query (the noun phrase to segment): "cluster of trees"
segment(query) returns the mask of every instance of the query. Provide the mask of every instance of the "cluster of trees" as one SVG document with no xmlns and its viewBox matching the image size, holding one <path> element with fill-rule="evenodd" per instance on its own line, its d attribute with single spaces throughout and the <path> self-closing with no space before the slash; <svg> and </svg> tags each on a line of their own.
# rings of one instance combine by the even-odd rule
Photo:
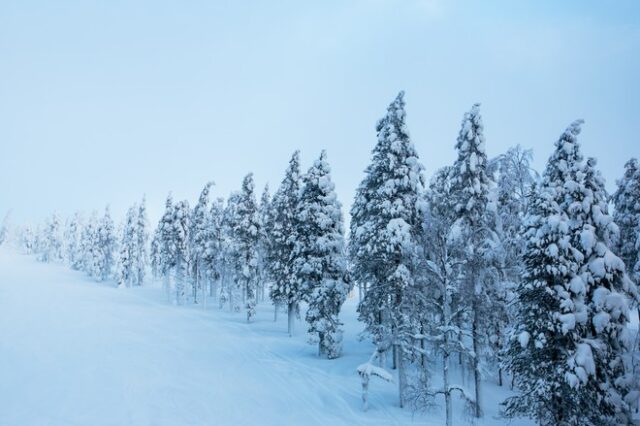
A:
<svg viewBox="0 0 640 426">
<path fill-rule="evenodd" d="M 35 229 L 27 225 L 20 232 L 20 243 L 26 253 L 34 253 L 39 260 L 45 262 L 63 262 L 73 269 L 83 271 L 89 276 L 98 281 L 113 279 L 123 286 L 142 285 L 148 263 L 147 248 L 148 244 L 146 211 L 144 199 L 142 203 L 129 209 L 126 221 L 116 229 L 108 206 L 101 217 L 94 211 L 88 218 L 77 212 L 63 223 L 58 214 L 52 214 L 43 225 Z"/>
<path fill-rule="evenodd" d="M 531 169 L 531 152 L 517 147 L 490 161 L 487 157 L 479 104 L 464 115 L 455 147 L 458 155 L 454 163 L 437 171 L 428 185 L 406 128 L 403 93 L 399 94 L 377 126 L 378 141 L 351 210 L 351 228 L 349 243 L 350 276 L 363 295 L 358 314 L 377 349 L 373 359 L 397 369 L 400 406 L 410 401 L 419 406 L 429 406 L 437 395 L 444 397 L 447 426 L 452 422 L 452 395 L 459 394 L 475 417 L 482 416 L 482 380 L 492 376 L 502 386 L 505 368 L 518 392 L 503 403 L 505 417 L 533 417 L 540 425 L 584 425 L 629 424 L 638 404 L 637 343 L 629 327 L 630 309 L 638 305 L 638 253 L 640 249 L 640 178 L 637 161 L 631 160 L 613 198 L 616 214 L 609 214 L 609 198 L 594 158 L 584 158 L 577 138 L 583 121 L 574 121 L 559 139 L 541 177 Z M 461 369 L 472 375 L 472 390 L 452 379 L 449 368 L 455 356 Z M 432 387 L 430 378 L 436 365 L 442 367 L 442 386 Z M 371 364 L 359 367 L 359 372 L 376 371 Z"/>
<path fill-rule="evenodd" d="M 336 196 L 324 150 L 305 175 L 300 173 L 300 153 L 294 153 L 286 170 L 284 180 L 271 200 L 267 186 L 258 203 L 252 173 L 243 178 L 241 191 L 232 193 L 227 199 L 210 200 L 211 182 L 205 186 L 195 207 L 191 210 L 187 201 L 175 203 L 170 195 L 167 199 L 165 211 L 155 231 L 151 245 L 151 265 L 155 276 L 162 278 L 167 296 L 177 304 L 206 302 L 209 297 L 218 301 L 219 306 L 238 312 L 244 309 L 248 323 L 254 319 L 256 304 L 268 296 L 275 306 L 275 316 L 281 307 L 286 307 L 288 314 L 288 331 L 290 335 L 301 303 L 308 304 L 306 316 L 309 332 L 317 342 L 320 353 L 330 358 L 338 357 L 341 348 L 342 332 L 338 314 L 349 290 L 346 262 L 342 211 Z"/>
<path fill-rule="evenodd" d="M 342 332 L 339 311 L 353 285 L 360 289 L 359 318 L 376 349 L 369 362 L 359 367 L 365 391 L 370 375 L 390 379 L 386 368 L 397 370 L 400 406 L 429 407 L 437 397 L 444 400 L 447 426 L 452 422 L 452 397 L 461 397 L 474 417 L 482 417 L 482 383 L 491 377 L 518 390 L 502 404 L 505 417 L 529 416 L 542 425 L 585 425 L 628 424 L 637 409 L 639 394 L 638 339 L 628 327 L 631 310 L 638 306 L 640 274 L 640 171 L 637 159 L 629 160 L 615 194 L 609 198 L 594 158 L 584 158 L 578 139 L 583 122 L 575 121 L 561 135 L 541 176 L 531 168 L 532 152 L 517 146 L 492 160 L 487 157 L 479 104 L 464 115 L 456 143 L 456 162 L 435 172 L 429 183 L 405 124 L 405 101 L 401 91 L 377 125 L 377 143 L 353 202 L 348 245 L 345 241 L 341 203 L 337 200 L 325 151 L 303 175 L 298 151 L 293 154 L 281 183 L 272 199 L 267 186 L 257 201 L 252 173 L 244 178 L 240 191 L 211 201 L 212 182 L 205 186 L 194 208 L 186 201 L 175 202 L 170 194 L 148 250 L 153 275 L 163 281 L 167 296 L 174 304 L 218 302 L 219 307 L 244 312 L 249 323 L 256 316 L 256 304 L 269 298 L 276 308 L 288 311 L 288 333 L 305 305 L 308 330 L 322 355 L 332 359 L 340 355 Z M 23 231 L 24 246 L 45 261 L 65 259 L 73 268 L 83 270 L 100 280 L 114 275 L 122 286 L 142 285 L 148 263 L 145 202 L 130 209 L 116 239 L 109 213 L 84 221 L 75 215 L 63 230 L 55 214 L 39 232 Z M 431 379 L 439 369 L 443 385 L 434 388 Z M 450 374 L 454 361 L 463 374 Z M 468 375 L 471 389 L 463 382 Z"/>
</svg>

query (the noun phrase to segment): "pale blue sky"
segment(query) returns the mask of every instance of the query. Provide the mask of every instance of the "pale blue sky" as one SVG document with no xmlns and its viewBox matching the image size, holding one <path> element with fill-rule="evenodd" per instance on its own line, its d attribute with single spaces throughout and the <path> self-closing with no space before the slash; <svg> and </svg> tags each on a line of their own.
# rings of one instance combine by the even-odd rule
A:
<svg viewBox="0 0 640 426">
<path fill-rule="evenodd" d="M 154 223 L 168 191 L 193 203 L 206 180 L 216 180 L 216 196 L 238 188 L 245 173 L 254 171 L 260 189 L 265 182 L 278 185 L 293 149 L 301 149 L 305 168 L 326 147 L 341 201 L 348 207 L 376 140 L 374 126 L 398 91 L 405 89 L 409 129 L 428 174 L 454 160 L 453 147 L 463 113 L 475 102 L 481 102 L 489 156 L 497 155 L 516 143 L 535 149 L 536 165 L 541 170 L 559 134 L 576 117 L 586 121 L 581 138 L 585 154 L 596 156 L 611 189 L 627 158 L 640 155 L 640 1 L 482 1 L 392 0 L 303 2 L 299 1 L 57 1 L 3 0 L 0 4 L 0 213 L 12 207 L 16 218 L 38 220 L 55 209 L 65 215 L 77 209 L 88 211 L 109 203 L 117 216 L 146 192 Z"/>
</svg>

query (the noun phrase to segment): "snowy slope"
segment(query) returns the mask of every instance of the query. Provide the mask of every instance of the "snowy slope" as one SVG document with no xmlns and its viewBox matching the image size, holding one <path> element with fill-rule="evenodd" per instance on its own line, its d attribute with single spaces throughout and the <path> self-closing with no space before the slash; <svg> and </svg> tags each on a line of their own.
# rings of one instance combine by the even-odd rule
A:
<svg viewBox="0 0 640 426">
<path fill-rule="evenodd" d="M 274 324 L 272 308 L 267 304 L 259 306 L 257 321 L 249 325 L 244 323 L 244 315 L 222 312 L 210 305 L 206 312 L 200 307 L 177 307 L 167 304 L 159 288 L 118 289 L 106 284 L 97 284 L 62 266 L 37 263 L 33 259 L 0 248 L 0 425 L 334 425 L 443 425 L 443 415 L 440 406 L 425 415 L 397 408 L 395 385 L 373 380 L 370 392 L 370 409 L 364 413 L 360 408 L 360 382 L 355 370 L 371 353 L 370 345 L 356 340 L 361 327 L 355 319 L 355 300 L 348 301 L 343 318 L 346 324 L 344 357 L 332 361 L 316 358 L 314 347 L 307 344 L 303 323 L 297 323 L 297 335 L 292 338 L 286 336 L 285 314 Z M 487 416 L 480 426 L 506 423 L 496 419 L 497 402 L 506 396 L 503 389 L 487 384 Z M 457 412 L 455 424 L 468 424 L 462 412 Z"/>
</svg>

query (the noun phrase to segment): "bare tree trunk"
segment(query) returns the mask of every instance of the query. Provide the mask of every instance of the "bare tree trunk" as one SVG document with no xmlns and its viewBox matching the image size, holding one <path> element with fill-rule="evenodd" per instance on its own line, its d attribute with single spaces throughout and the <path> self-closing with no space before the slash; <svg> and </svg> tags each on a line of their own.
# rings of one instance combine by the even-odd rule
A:
<svg viewBox="0 0 640 426">
<path fill-rule="evenodd" d="M 449 379 L 449 362 L 450 354 L 446 350 L 443 357 L 443 371 L 444 393 L 445 398 L 446 420 L 446 426 L 452 426 L 452 405 L 450 388 Z M 445 345 L 447 345 L 447 333 L 445 333 Z"/>
<path fill-rule="evenodd" d="M 398 369 L 399 396 L 399 402 L 400 408 L 404 408 L 404 391 L 406 387 L 406 374 L 402 350 L 398 345 L 394 345 L 394 351 L 396 360 L 395 363 L 397 365 Z"/>
<path fill-rule="evenodd" d="M 278 318 L 279 303 L 274 303 L 274 322 L 277 322 Z"/>
<path fill-rule="evenodd" d="M 479 363 L 480 349 L 479 345 L 478 324 L 479 320 L 478 315 L 478 310 L 475 302 L 474 305 L 474 315 L 472 325 L 472 334 L 474 355 L 473 360 L 473 367 L 475 394 L 475 417 L 479 419 L 482 415 L 481 406 L 481 389 Z"/>
<path fill-rule="evenodd" d="M 288 333 L 290 337 L 293 335 L 294 328 L 295 310 L 295 304 L 293 303 L 288 303 Z"/>
</svg>

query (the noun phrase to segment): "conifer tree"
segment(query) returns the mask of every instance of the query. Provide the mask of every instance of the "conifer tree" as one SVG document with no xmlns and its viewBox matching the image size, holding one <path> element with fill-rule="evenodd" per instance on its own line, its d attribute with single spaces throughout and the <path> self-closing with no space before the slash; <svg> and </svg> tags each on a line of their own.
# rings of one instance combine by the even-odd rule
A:
<svg viewBox="0 0 640 426">
<path fill-rule="evenodd" d="M 303 179 L 303 187 L 298 208 L 297 234 L 299 237 L 296 243 L 293 256 L 293 269 L 302 293 L 309 304 L 306 319 L 309 324 L 309 332 L 316 338 L 320 355 L 324 355 L 331 359 L 338 357 L 341 351 L 342 337 L 341 323 L 338 317 L 341 307 L 345 300 L 349 289 L 345 279 L 346 265 L 344 249 L 344 235 L 341 205 L 337 199 L 330 175 L 330 167 L 326 160 L 326 152 L 322 151 L 320 158 L 316 160 Z"/>
<path fill-rule="evenodd" d="M 257 253 L 258 257 L 258 301 L 264 300 L 265 288 L 270 279 L 268 267 L 268 258 L 270 239 L 270 228 L 272 225 L 272 207 L 268 184 L 265 186 L 260 199 L 258 210 L 259 234 L 258 243 L 258 249 Z"/>
<path fill-rule="evenodd" d="M 373 151 L 372 161 L 365 171 L 365 177 L 359 187 L 351 212 L 352 218 L 350 242 L 350 254 L 353 276 L 356 281 L 368 284 L 368 289 L 358 309 L 360 320 L 366 323 L 366 330 L 372 337 L 380 352 L 385 352 L 389 347 L 393 348 L 395 363 L 399 371 L 400 406 L 404 406 L 404 392 L 406 385 L 404 360 L 412 344 L 410 340 L 415 331 L 408 318 L 412 300 L 410 296 L 415 280 L 415 268 L 422 217 L 418 205 L 424 186 L 423 169 L 405 126 L 404 93 L 400 92 L 396 99 L 389 105 L 386 116 L 376 126 L 378 141 Z"/>
<path fill-rule="evenodd" d="M 120 248 L 119 253 L 120 259 L 118 263 L 119 267 L 118 274 L 118 282 L 119 286 L 131 287 L 137 283 L 136 264 L 135 260 L 138 252 L 137 247 L 138 240 L 136 235 L 137 213 L 137 206 L 133 206 L 128 209 L 125 220 L 121 236 Z"/>
<path fill-rule="evenodd" d="M 203 238 L 204 242 L 204 251 L 202 257 L 203 267 L 210 285 L 209 290 L 209 296 L 215 296 L 219 293 L 217 287 L 222 275 L 223 251 L 224 239 L 223 226 L 224 200 L 219 198 L 212 203 L 208 216 L 208 221 Z"/>
<path fill-rule="evenodd" d="M 60 220 L 58 215 L 55 213 L 51 215 L 46 224 L 43 235 L 42 244 L 40 248 L 40 260 L 44 262 L 60 262 L 63 258 L 63 238 Z"/>
<path fill-rule="evenodd" d="M 183 303 L 186 295 L 186 290 L 190 283 L 191 276 L 190 271 L 189 236 L 191 212 L 187 201 L 181 201 L 176 204 L 174 208 L 171 233 L 169 240 L 173 247 L 172 272 L 174 280 L 175 303 L 179 305 Z"/>
<path fill-rule="evenodd" d="M 502 313 L 503 306 L 496 302 L 500 299 L 496 266 L 497 260 L 501 258 L 498 254 L 500 243 L 496 230 L 497 222 L 495 203 L 490 200 L 492 181 L 487 169 L 487 160 L 482 119 L 479 110 L 479 104 L 475 104 L 469 112 L 464 115 L 460 132 L 456 144 L 458 156 L 451 170 L 451 193 L 456 221 L 454 225 L 457 229 L 451 237 L 463 241 L 465 249 L 460 259 L 465 265 L 463 273 L 465 278 L 461 284 L 468 304 L 472 339 L 472 361 L 474 377 L 475 401 L 475 416 L 479 418 L 482 414 L 481 369 L 481 357 L 491 331 L 490 327 Z"/>
<path fill-rule="evenodd" d="M 247 322 L 250 322 L 255 315 L 257 281 L 258 277 L 258 254 L 259 230 L 260 228 L 258 214 L 258 208 L 254 191 L 254 185 L 253 176 L 250 172 L 244 179 L 242 185 L 242 190 L 236 208 L 236 220 L 234 224 L 233 236 L 236 242 L 236 276 L 239 284 L 243 289 L 245 297 L 245 305 L 247 312 Z"/>
<path fill-rule="evenodd" d="M 238 207 L 243 196 L 238 192 L 232 192 L 228 198 L 223 212 L 222 223 L 223 242 L 222 243 L 222 274 L 220 298 L 220 307 L 229 302 L 229 307 L 232 312 L 239 312 L 241 308 L 242 296 L 242 281 L 239 272 L 240 254 L 236 232 L 239 227 Z"/>
<path fill-rule="evenodd" d="M 199 200 L 192 212 L 190 236 L 190 245 L 191 263 L 193 282 L 193 294 L 194 302 L 197 303 L 197 296 L 198 290 L 202 289 L 203 300 L 205 296 L 206 298 L 204 289 L 207 287 L 208 281 L 204 259 L 206 250 L 207 239 L 207 228 L 209 225 L 209 195 L 210 189 L 213 185 L 212 181 L 205 185 L 200 195 Z"/>
<path fill-rule="evenodd" d="M 105 212 L 99 223 L 96 231 L 96 235 L 94 251 L 95 261 L 97 266 L 95 278 L 100 281 L 104 281 L 112 277 L 115 262 L 114 251 L 116 240 L 113 220 L 111 217 L 109 207 L 105 207 Z"/>
<path fill-rule="evenodd" d="M 577 139 L 582 124 L 580 120 L 571 124 L 558 141 L 543 176 L 543 181 L 534 199 L 526 221 L 525 280 L 517 289 L 518 303 L 517 323 L 508 350 L 508 365 L 522 394 L 505 400 L 505 412 L 508 417 L 525 416 L 534 418 L 542 425 L 593 425 L 614 424 L 614 416 L 623 421 L 630 408 L 625 403 L 620 379 L 624 377 L 623 355 L 628 343 L 625 337 L 626 326 L 629 320 L 628 304 L 638 295 L 633 282 L 626 277 L 622 260 L 613 254 L 609 247 L 615 239 L 617 228 L 607 210 L 607 197 L 602 179 L 595 167 L 595 161 L 583 159 Z"/>
<path fill-rule="evenodd" d="M 149 261 L 148 248 L 147 250 L 149 236 L 148 229 L 148 223 L 146 209 L 146 197 L 144 197 L 138 207 L 135 233 L 136 241 L 135 264 L 136 284 L 139 286 L 143 285 Z"/>
<path fill-rule="evenodd" d="M 66 254 L 66 259 L 69 266 L 75 270 L 80 270 L 82 267 L 82 257 L 80 251 L 80 242 L 82 223 L 82 218 L 79 212 L 76 212 L 67 222 L 64 239 L 65 240 Z"/>
<path fill-rule="evenodd" d="M 302 300 L 292 268 L 292 253 L 297 239 L 296 230 L 296 214 L 298 207 L 301 183 L 300 170 L 300 153 L 296 150 L 291 158 L 283 180 L 272 201 L 272 225 L 270 229 L 270 242 L 268 260 L 273 283 L 270 290 L 270 298 L 276 306 L 286 306 L 288 311 L 288 334 L 293 335 L 294 317 L 298 310 L 298 304 Z"/>
</svg>

